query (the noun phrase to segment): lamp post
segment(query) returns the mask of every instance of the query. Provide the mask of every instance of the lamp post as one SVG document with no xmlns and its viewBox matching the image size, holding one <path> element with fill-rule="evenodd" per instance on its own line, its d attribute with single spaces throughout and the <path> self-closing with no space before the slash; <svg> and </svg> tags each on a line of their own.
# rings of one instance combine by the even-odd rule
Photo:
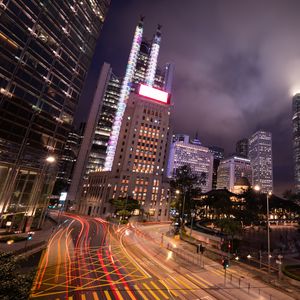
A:
<svg viewBox="0 0 300 300">
<path fill-rule="evenodd" d="M 269 198 L 272 194 L 273 193 L 269 191 L 268 193 L 267 191 L 266 197 L 267 215 L 267 246 L 268 264 L 268 274 L 270 274 L 270 260 L 271 256 L 270 251 L 270 226 L 269 209 Z M 260 191 L 260 187 L 259 185 L 255 185 L 254 188 L 255 191 Z"/>
<path fill-rule="evenodd" d="M 194 210 L 191 210 L 191 225 L 190 234 L 190 238 L 192 236 L 193 224 L 193 220 L 196 214 Z"/>
<path fill-rule="evenodd" d="M 267 201 L 267 235 L 268 251 L 268 272 L 270 275 L 270 260 L 271 256 L 270 251 L 270 226 L 269 209 L 269 197 L 273 194 L 270 192 L 267 193 L 267 199 L 266 197 Z"/>
<path fill-rule="evenodd" d="M 186 190 L 187 189 L 183 188 L 183 199 L 181 207 L 181 225 L 180 232 L 182 235 L 182 231 L 184 226 L 184 212 L 185 208 L 186 194 Z M 176 190 L 175 192 L 178 196 L 180 194 L 180 190 Z"/>
</svg>

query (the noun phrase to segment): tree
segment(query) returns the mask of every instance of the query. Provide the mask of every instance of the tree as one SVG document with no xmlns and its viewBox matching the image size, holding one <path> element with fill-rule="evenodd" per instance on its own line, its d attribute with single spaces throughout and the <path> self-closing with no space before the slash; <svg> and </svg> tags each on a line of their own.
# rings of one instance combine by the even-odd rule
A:
<svg viewBox="0 0 300 300">
<path fill-rule="evenodd" d="M 195 207 L 192 199 L 201 192 L 201 189 L 196 185 L 199 184 L 199 179 L 197 175 L 193 173 L 189 165 L 184 165 L 176 169 L 174 179 L 170 183 L 173 195 L 177 189 L 179 191 L 177 204 L 176 207 L 179 210 L 181 210 L 181 214 L 183 213 L 182 208 L 183 210 L 183 202 L 185 202 L 184 207 L 184 213 L 190 214 L 191 209 Z"/>
<path fill-rule="evenodd" d="M 33 273 L 29 273 L 23 274 L 20 273 L 20 266 L 16 259 L 15 259 L 11 253 L 1 253 L 0 256 L 0 298 L 3 300 L 11 300 L 15 299 L 22 300 L 29 299 L 30 290 L 32 285 L 33 277 Z"/>
<path fill-rule="evenodd" d="M 139 201 L 130 196 L 126 197 L 122 197 L 114 199 L 112 199 L 109 201 L 113 206 L 115 209 L 115 213 L 118 214 L 123 217 L 131 215 L 134 210 L 139 209 L 140 209 L 140 205 Z"/>
</svg>

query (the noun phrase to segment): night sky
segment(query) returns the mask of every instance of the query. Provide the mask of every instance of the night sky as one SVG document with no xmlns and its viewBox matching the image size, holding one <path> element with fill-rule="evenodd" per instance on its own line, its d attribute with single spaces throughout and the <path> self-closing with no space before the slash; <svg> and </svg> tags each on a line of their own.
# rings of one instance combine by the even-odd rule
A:
<svg viewBox="0 0 300 300">
<path fill-rule="evenodd" d="M 291 97 L 300 85 L 300 0 L 221 0 L 217 1 L 211 0 L 113 0 L 96 49 L 95 55 L 84 89 L 76 119 L 78 123 L 87 117 L 88 112 L 98 74 L 104 61 L 110 63 L 115 74 L 120 75 L 124 74 L 135 27 L 141 14 L 145 16 L 144 35 L 150 39 L 155 32 L 157 24 L 162 24 L 162 40 L 159 61 L 160 65 L 169 62 L 175 63 L 175 71 L 172 100 L 174 104 L 172 115 L 174 133 L 186 133 L 192 136 L 198 131 L 201 142 L 205 145 L 217 145 L 224 148 L 227 154 L 234 152 L 236 141 L 250 135 L 258 129 L 271 131 L 273 136 L 274 191 L 279 194 L 293 186 L 291 108 Z"/>
</svg>

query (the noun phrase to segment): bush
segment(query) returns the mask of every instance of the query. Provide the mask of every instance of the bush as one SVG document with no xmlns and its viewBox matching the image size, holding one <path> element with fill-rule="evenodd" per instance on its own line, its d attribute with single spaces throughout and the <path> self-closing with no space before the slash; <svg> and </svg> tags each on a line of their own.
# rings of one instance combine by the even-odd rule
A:
<svg viewBox="0 0 300 300">
<path fill-rule="evenodd" d="M 24 274 L 20 274 L 20 265 L 16 260 L 11 253 L 1 253 L 0 256 L 0 299 L 5 300 L 16 300 L 14 299 L 22 300 L 29 299 L 30 290 L 32 285 L 33 279 L 33 272 L 28 273 Z"/>
<path fill-rule="evenodd" d="M 300 281 L 300 265 L 287 265 L 289 266 L 284 266 L 282 270 L 283 274 L 284 274 L 289 277 L 296 280 Z M 299 274 L 294 273 L 293 270 L 295 269 L 299 269 Z"/>
</svg>

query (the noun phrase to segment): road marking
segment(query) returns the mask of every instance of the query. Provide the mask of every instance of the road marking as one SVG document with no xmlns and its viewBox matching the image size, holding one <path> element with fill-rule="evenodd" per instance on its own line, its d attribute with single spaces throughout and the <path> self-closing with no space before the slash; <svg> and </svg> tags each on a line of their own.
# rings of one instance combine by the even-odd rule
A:
<svg viewBox="0 0 300 300">
<path fill-rule="evenodd" d="M 178 295 L 174 290 L 173 292 L 172 288 L 171 288 L 167 285 L 168 284 L 164 282 L 164 281 L 168 282 L 165 280 L 158 280 L 162 283 L 161 284 L 165 286 L 167 290 L 171 293 L 176 297 L 179 297 L 179 293 Z"/>
<path fill-rule="evenodd" d="M 177 277 L 176 280 L 177 280 L 182 284 L 189 290 L 195 289 L 193 287 L 187 284 L 182 280 Z M 196 289 L 199 288 L 192 283 L 193 282 L 188 281 L 188 282 L 193 284 L 196 288 Z"/>
<path fill-rule="evenodd" d="M 118 297 L 118 300 L 121 299 L 119 300 L 124 300 L 124 299 L 119 291 L 116 289 L 115 291 Z"/>
<path fill-rule="evenodd" d="M 140 288 L 136 285 L 134 285 L 135 290 L 141 295 L 144 300 L 148 300 L 148 299 L 144 293 L 143 293 L 141 289 L 138 289 Z"/>
<path fill-rule="evenodd" d="M 214 285 L 203 278 L 195 274 L 193 275 L 198 278 L 200 280 L 204 282 L 209 286 L 213 286 Z"/>
<path fill-rule="evenodd" d="M 92 293 L 94 300 L 99 300 L 99 298 L 96 292 L 95 291 Z"/>
<path fill-rule="evenodd" d="M 172 284 L 176 287 L 177 287 L 177 289 L 181 291 L 183 294 L 187 294 L 184 289 L 181 288 L 178 284 L 174 282 L 175 279 L 173 278 L 172 277 L 173 281 L 170 279 L 171 278 L 167 278 L 166 281 Z"/>
<path fill-rule="evenodd" d="M 143 283 L 144 286 L 149 292 L 156 300 L 160 300 L 160 299 L 150 288 L 146 283 Z"/>
<path fill-rule="evenodd" d="M 125 289 L 129 295 L 132 300 L 138 300 L 136 298 L 132 292 L 129 288 L 130 287 L 126 286 Z"/>
<path fill-rule="evenodd" d="M 205 284 L 199 280 L 198 280 L 191 276 L 187 274 L 185 275 L 191 279 L 189 280 L 193 280 L 192 281 L 197 283 L 201 285 L 202 287 L 206 288 L 210 287 L 209 286 Z"/>
<path fill-rule="evenodd" d="M 153 287 L 154 285 L 154 289 L 155 287 L 159 293 L 166 299 L 170 299 L 169 298 L 156 284 L 152 281 L 150 282 Z"/>
<path fill-rule="evenodd" d="M 104 290 L 104 293 L 105 295 L 108 300 L 112 300 L 112 299 L 108 291 L 106 290 Z"/>
</svg>

